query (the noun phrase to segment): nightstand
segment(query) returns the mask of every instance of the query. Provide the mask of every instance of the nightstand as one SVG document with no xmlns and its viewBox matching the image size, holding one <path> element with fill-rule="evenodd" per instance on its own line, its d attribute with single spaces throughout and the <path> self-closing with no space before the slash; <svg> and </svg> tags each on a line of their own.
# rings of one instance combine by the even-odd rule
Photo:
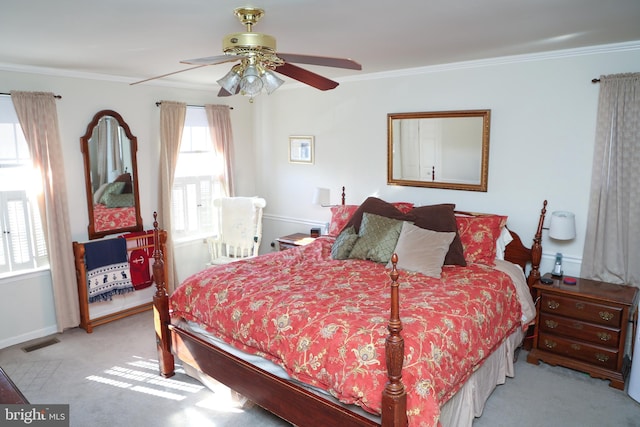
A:
<svg viewBox="0 0 640 427">
<path fill-rule="evenodd" d="M 625 356 L 625 346 L 629 321 L 634 320 L 634 335 L 637 321 L 637 307 L 638 289 L 634 287 L 578 278 L 575 285 L 564 284 L 562 278 L 554 278 L 549 275 L 544 276 L 554 280 L 549 285 L 536 282 L 533 287 L 536 293 L 537 313 L 533 346 L 527 358 L 528 363 L 538 364 L 540 360 L 552 365 L 559 365 L 588 373 L 593 377 L 611 380 L 609 386 L 623 390 L 630 362 Z"/>
<path fill-rule="evenodd" d="M 278 242 L 279 250 L 284 250 L 308 244 L 314 241 L 316 239 L 308 235 L 310 234 L 300 233 L 295 233 L 290 235 L 289 235 L 278 238 L 275 240 Z"/>
</svg>

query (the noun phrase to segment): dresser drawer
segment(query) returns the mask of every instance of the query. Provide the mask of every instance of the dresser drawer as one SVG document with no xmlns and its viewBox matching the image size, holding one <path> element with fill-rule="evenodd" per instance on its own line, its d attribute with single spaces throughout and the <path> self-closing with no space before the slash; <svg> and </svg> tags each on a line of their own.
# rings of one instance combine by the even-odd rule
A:
<svg viewBox="0 0 640 427">
<path fill-rule="evenodd" d="M 560 314 L 560 315 L 612 327 L 619 328 L 622 322 L 622 307 L 614 307 L 606 305 L 554 294 L 543 293 L 541 297 L 541 303 L 540 308 L 541 312 Z"/>
<path fill-rule="evenodd" d="M 541 331 L 548 332 L 554 334 L 567 336 L 604 346 L 617 348 L 619 344 L 620 334 L 620 330 L 615 328 L 611 328 L 585 322 L 580 320 L 554 315 L 547 313 L 541 313 L 539 327 Z"/>
<path fill-rule="evenodd" d="M 618 358 L 618 351 L 614 348 L 607 348 L 546 333 L 540 333 L 539 340 L 539 349 L 579 360 L 608 369 L 616 369 Z"/>
</svg>

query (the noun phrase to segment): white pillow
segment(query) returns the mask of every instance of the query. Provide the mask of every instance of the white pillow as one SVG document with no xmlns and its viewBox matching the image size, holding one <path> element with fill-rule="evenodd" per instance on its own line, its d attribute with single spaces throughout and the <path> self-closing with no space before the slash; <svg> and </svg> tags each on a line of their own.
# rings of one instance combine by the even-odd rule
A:
<svg viewBox="0 0 640 427">
<path fill-rule="evenodd" d="M 496 241 L 496 259 L 504 260 L 504 254 L 506 247 L 509 243 L 513 241 L 513 237 L 507 227 L 502 227 L 501 233 L 499 237 Z"/>
<path fill-rule="evenodd" d="M 398 257 L 398 261 L 397 268 L 409 271 L 419 272 L 430 277 L 440 278 L 445 257 L 456 234 L 455 232 L 438 232 L 421 228 L 405 221 L 402 226 L 399 238 L 394 251 Z M 388 266 L 391 267 L 390 261 Z"/>
</svg>

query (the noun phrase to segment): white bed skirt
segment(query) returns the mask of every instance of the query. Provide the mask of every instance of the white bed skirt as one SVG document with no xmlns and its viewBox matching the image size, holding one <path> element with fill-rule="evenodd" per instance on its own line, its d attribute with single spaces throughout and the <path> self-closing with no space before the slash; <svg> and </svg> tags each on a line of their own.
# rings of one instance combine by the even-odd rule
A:
<svg viewBox="0 0 640 427">
<path fill-rule="evenodd" d="M 503 342 L 483 363 L 470 377 L 458 392 L 447 402 L 442 406 L 440 420 L 442 427 L 471 427 L 475 417 L 481 416 L 485 403 L 497 385 L 504 384 L 507 377 L 515 377 L 514 362 L 514 356 L 524 337 L 523 331 L 518 329 L 508 337 Z M 231 354 L 255 365 L 268 372 L 281 378 L 293 381 L 302 386 L 325 398 L 341 405 L 370 419 L 380 422 L 380 418 L 363 410 L 358 406 L 342 404 L 324 391 L 311 387 L 291 379 L 283 368 L 261 357 L 245 353 L 212 336 L 203 329 L 192 322 L 179 321 L 178 325 Z M 193 367 L 183 363 L 184 370 L 187 374 L 209 387 L 218 382 Z"/>
</svg>

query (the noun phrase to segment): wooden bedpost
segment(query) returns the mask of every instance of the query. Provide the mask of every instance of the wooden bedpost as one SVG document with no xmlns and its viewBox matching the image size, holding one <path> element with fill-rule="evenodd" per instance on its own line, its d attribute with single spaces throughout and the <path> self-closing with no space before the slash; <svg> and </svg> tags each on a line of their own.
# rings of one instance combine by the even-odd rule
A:
<svg viewBox="0 0 640 427">
<path fill-rule="evenodd" d="M 542 234 L 543 225 L 546 213 L 547 200 L 544 200 L 543 205 L 539 219 L 538 227 L 535 236 L 533 240 L 533 244 L 531 248 L 531 261 L 532 267 L 529 275 L 527 281 L 529 288 L 531 289 L 533 285 L 540 277 L 540 273 L 539 268 L 541 260 L 542 252 L 541 240 Z"/>
<path fill-rule="evenodd" d="M 341 205 L 345 205 L 346 197 L 345 190 L 345 186 L 342 186 L 341 201 Z"/>
<path fill-rule="evenodd" d="M 160 236 L 157 219 L 157 212 L 154 212 L 154 249 L 153 277 L 156 287 L 156 292 L 153 298 L 154 314 L 154 322 L 159 362 L 159 366 L 160 374 L 165 377 L 170 377 L 174 375 L 174 359 L 171 349 L 171 338 L 168 326 L 170 322 L 169 309 L 168 294 L 165 281 L 165 269 L 162 248 L 165 243 L 160 241 Z M 166 234 L 163 234 L 163 239 L 166 239 Z"/>
<path fill-rule="evenodd" d="M 399 316 L 399 290 L 397 265 L 398 259 L 397 254 L 394 253 L 391 258 L 392 266 L 392 270 L 390 274 L 391 280 L 391 312 L 388 326 L 389 334 L 386 340 L 385 347 L 386 362 L 389 380 L 385 386 L 382 396 L 382 427 L 395 427 L 406 426 L 408 423 L 406 411 L 406 391 L 402 379 L 402 370 L 404 355 L 404 341 L 400 333 L 402 329 L 402 323 Z"/>
</svg>

